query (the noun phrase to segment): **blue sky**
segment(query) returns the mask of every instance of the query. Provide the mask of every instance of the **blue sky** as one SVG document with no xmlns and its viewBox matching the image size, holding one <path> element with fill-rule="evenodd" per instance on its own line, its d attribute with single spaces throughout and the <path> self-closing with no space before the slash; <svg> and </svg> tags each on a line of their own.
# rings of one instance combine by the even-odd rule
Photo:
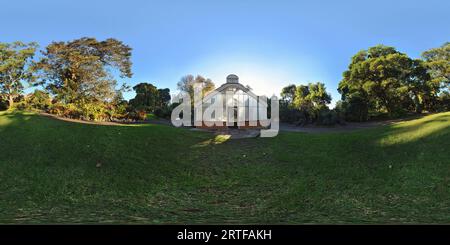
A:
<svg viewBox="0 0 450 245">
<path fill-rule="evenodd" d="M 111 37 L 119 39 L 133 48 L 133 79 L 123 80 L 131 85 L 141 82 L 150 82 L 159 87 L 168 87 L 175 93 L 177 81 L 185 74 L 200 74 L 213 80 L 217 86 L 225 82 L 225 77 L 231 73 L 238 74 L 241 82 L 252 87 L 257 94 L 278 95 L 283 86 L 291 83 L 300 84 L 321 81 L 325 83 L 333 98 L 333 103 L 340 98 L 336 90 L 341 77 L 351 58 L 358 51 L 377 44 L 391 45 L 417 59 L 422 51 L 439 46 L 450 39 L 450 1 L 445 0 L 409 1 L 281 1 L 224 0 L 220 1 L 171 0 L 157 1 L 148 0 L 106 1 L 83 0 L 71 1 L 41 0 L 37 1 L 5 1 L 1 3 L 2 11 L 0 18 L 0 42 L 23 41 L 37 41 L 43 48 L 52 41 L 67 41 L 82 37 L 94 37 L 100 40 Z M 131 92 L 124 95 L 128 99 L 135 95 Z"/>
</svg>

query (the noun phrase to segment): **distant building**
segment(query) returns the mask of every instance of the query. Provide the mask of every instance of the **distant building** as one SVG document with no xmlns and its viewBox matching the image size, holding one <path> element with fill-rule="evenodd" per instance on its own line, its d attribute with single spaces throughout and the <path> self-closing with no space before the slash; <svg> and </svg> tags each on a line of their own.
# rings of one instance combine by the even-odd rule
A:
<svg viewBox="0 0 450 245">
<path fill-rule="evenodd" d="M 232 74 L 227 76 L 226 83 L 217 88 L 206 95 L 202 102 L 197 102 L 196 107 L 198 108 L 201 106 L 203 113 L 209 108 L 214 108 L 214 107 L 214 103 L 220 99 L 222 100 L 221 108 L 215 108 L 216 109 L 222 109 L 222 113 L 212 113 L 211 119 L 207 120 L 203 119 L 202 126 L 197 127 L 212 127 L 205 123 L 211 124 L 215 124 L 214 128 L 224 128 L 228 127 L 239 128 L 261 128 L 260 113 L 258 110 L 261 105 L 267 112 L 267 101 L 265 101 L 261 104 L 258 104 L 259 96 L 255 95 L 249 88 L 239 83 L 239 76 Z M 264 115 L 263 119 L 267 121 L 267 116 Z"/>
</svg>

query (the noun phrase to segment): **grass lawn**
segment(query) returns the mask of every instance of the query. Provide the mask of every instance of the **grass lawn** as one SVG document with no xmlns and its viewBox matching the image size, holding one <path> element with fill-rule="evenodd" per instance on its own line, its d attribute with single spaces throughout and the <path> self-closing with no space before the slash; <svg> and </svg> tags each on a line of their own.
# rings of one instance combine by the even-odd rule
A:
<svg viewBox="0 0 450 245">
<path fill-rule="evenodd" d="M 274 138 L 258 138 L 227 141 L 205 133 L 158 125 L 99 126 L 65 122 L 32 114 L 0 112 L 0 223 L 215 223 L 450 223 L 450 112 L 436 114 L 419 119 L 371 129 L 340 133 L 309 134 L 305 133 L 282 133 Z"/>
</svg>

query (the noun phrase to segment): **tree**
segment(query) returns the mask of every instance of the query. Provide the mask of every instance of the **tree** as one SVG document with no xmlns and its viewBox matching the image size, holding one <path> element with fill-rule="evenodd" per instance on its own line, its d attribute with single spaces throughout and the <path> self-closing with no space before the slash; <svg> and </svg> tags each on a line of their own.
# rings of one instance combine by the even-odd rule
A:
<svg viewBox="0 0 450 245">
<path fill-rule="evenodd" d="M 370 104 L 367 100 L 367 98 L 358 92 L 354 93 L 348 94 L 345 100 L 341 100 L 336 103 L 336 109 L 341 113 L 343 113 L 345 118 L 350 121 L 357 121 L 361 122 L 369 120 L 369 110 Z"/>
<path fill-rule="evenodd" d="M 311 83 L 307 86 L 309 86 L 309 99 L 311 100 L 315 107 L 324 107 L 331 103 L 331 99 L 332 99 L 330 94 L 326 92 L 326 89 L 324 83 L 318 82 L 316 83 Z"/>
<path fill-rule="evenodd" d="M 422 53 L 422 57 L 425 62 L 425 64 L 432 79 L 432 82 L 436 84 L 441 87 L 447 87 L 447 89 L 450 89 L 450 42 L 447 42 L 438 48 L 434 48 L 429 50 Z"/>
<path fill-rule="evenodd" d="M 374 107 L 377 112 L 385 111 L 391 116 L 402 112 L 404 103 L 411 103 L 410 88 L 413 81 L 424 78 L 420 76 L 416 76 L 415 70 L 418 66 L 414 61 L 405 54 L 399 52 L 392 47 L 380 45 L 363 50 L 352 57 L 352 60 L 348 68 L 343 74 L 343 79 L 339 84 L 338 90 L 341 94 L 344 101 L 353 94 L 357 94 L 354 98 L 359 97 L 352 101 L 366 104 L 357 106 L 359 108 L 369 108 Z"/>
<path fill-rule="evenodd" d="M 159 97 L 159 92 L 156 86 L 153 85 L 149 83 L 140 83 L 133 87 L 133 89 L 136 93 L 136 95 L 134 99 L 130 100 L 130 104 L 135 108 L 140 109 L 142 109 L 148 112 L 153 112 L 155 109 L 158 103 Z"/>
<path fill-rule="evenodd" d="M 427 69 L 425 62 L 418 59 L 413 60 L 413 64 L 410 76 L 408 77 L 407 84 L 410 95 L 414 104 L 414 108 L 415 112 L 420 113 L 424 110 L 431 111 L 435 111 L 437 107 L 438 101 L 438 96 L 440 89 L 440 85 L 436 81 L 432 79 Z M 402 104 L 406 107 L 408 105 Z"/>
<path fill-rule="evenodd" d="M 35 90 L 34 92 L 30 94 L 26 97 L 26 101 L 27 105 L 31 107 L 36 109 L 43 110 L 47 109 L 50 105 L 51 104 L 51 100 L 50 96 L 47 92 L 40 90 Z"/>
<path fill-rule="evenodd" d="M 297 86 L 294 98 L 293 104 L 294 108 L 295 108 L 302 112 L 307 122 L 312 122 L 317 120 L 321 111 L 324 110 L 328 110 L 327 106 L 331 101 L 331 95 L 326 92 L 325 84 L 318 82 L 316 83 L 310 83 L 306 86 L 307 85 L 301 85 Z"/>
<path fill-rule="evenodd" d="M 42 57 L 35 67 L 36 70 L 40 72 L 37 84 L 47 85 L 47 89 L 52 92 L 57 100 L 66 103 L 84 103 L 107 102 L 111 101 L 117 92 L 115 88 L 117 83 L 113 76 L 113 70 L 118 69 L 121 78 L 132 76 L 131 69 L 131 48 L 116 39 L 108 39 L 104 41 L 98 41 L 93 38 L 82 38 L 68 42 L 54 42 L 47 46 L 45 51 L 42 52 Z"/>
<path fill-rule="evenodd" d="M 31 63 L 37 47 L 37 43 L 31 43 L 27 44 L 20 42 L 15 42 L 13 43 L 0 43 L 0 99 L 8 101 L 9 108 L 13 108 L 14 100 L 23 92 L 23 86 L 22 81 L 27 81 L 31 82 L 33 79 L 33 75 L 31 67 Z"/>
<path fill-rule="evenodd" d="M 293 84 L 291 84 L 287 86 L 283 88 L 282 87 L 281 96 L 282 100 L 289 104 L 293 102 L 294 100 L 296 90 L 296 86 Z"/>
<path fill-rule="evenodd" d="M 158 106 L 162 108 L 163 107 L 168 106 L 168 103 L 169 105 L 171 99 L 170 90 L 169 88 L 165 88 L 163 89 L 158 89 L 158 103 L 157 101 Z"/>
<path fill-rule="evenodd" d="M 213 83 L 211 79 L 202 77 L 203 76 L 197 75 L 194 79 L 194 76 L 189 74 L 181 78 L 181 79 L 177 84 L 177 85 L 178 90 L 188 93 L 190 95 L 192 103 L 193 103 L 194 99 L 194 84 L 198 84 L 203 86 L 202 93 L 202 97 L 215 88 L 215 84 Z"/>
<path fill-rule="evenodd" d="M 310 83 L 306 86 L 302 85 L 297 86 L 295 94 L 293 103 L 295 107 L 299 108 L 303 107 L 312 108 L 317 108 L 327 106 L 331 101 L 331 95 L 326 92 L 325 85 L 322 83 L 319 82 L 315 83 Z"/>
</svg>

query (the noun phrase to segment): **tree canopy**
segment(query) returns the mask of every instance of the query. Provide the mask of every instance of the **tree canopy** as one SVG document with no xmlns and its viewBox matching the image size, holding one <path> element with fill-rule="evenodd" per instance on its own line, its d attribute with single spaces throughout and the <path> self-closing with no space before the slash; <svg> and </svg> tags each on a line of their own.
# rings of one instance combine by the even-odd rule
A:
<svg viewBox="0 0 450 245">
<path fill-rule="evenodd" d="M 149 83 L 140 83 L 133 87 L 133 89 L 136 93 L 136 94 L 135 98 L 130 100 L 130 104 L 134 107 L 136 108 L 145 110 L 150 112 L 154 110 L 158 102 L 159 92 L 156 86 L 153 85 Z"/>
<path fill-rule="evenodd" d="M 315 122 L 328 124 L 328 118 L 323 118 L 330 116 L 330 111 L 328 107 L 331 101 L 331 95 L 326 90 L 324 83 L 317 82 L 315 83 L 308 83 L 308 85 L 298 85 L 298 86 L 291 84 L 283 88 L 281 94 L 283 103 L 281 103 L 280 115 L 283 121 L 299 123 L 303 124 Z"/>
<path fill-rule="evenodd" d="M 108 101 L 113 99 L 115 95 L 117 82 L 114 78 L 113 73 L 113 69 L 117 69 L 121 77 L 131 77 L 131 48 L 120 41 L 111 38 L 104 41 L 98 41 L 94 38 L 83 38 L 67 42 L 54 42 L 47 46 L 45 51 L 42 52 L 42 57 L 35 67 L 40 73 L 38 84 L 45 84 L 48 90 L 52 92 L 58 100 L 67 103 L 72 103 L 78 101 Z"/>
<path fill-rule="evenodd" d="M 450 90 L 450 42 L 447 42 L 440 47 L 431 49 L 427 51 L 423 52 L 422 56 L 425 62 L 425 65 L 428 69 L 428 71 L 434 83 L 442 88 L 443 86 Z"/>
<path fill-rule="evenodd" d="M 0 98 L 8 102 L 10 108 L 14 105 L 14 100 L 22 93 L 23 89 L 22 81 L 26 80 L 30 82 L 33 80 L 33 73 L 31 67 L 32 60 L 35 54 L 35 52 L 38 46 L 36 43 L 31 43 L 27 44 L 20 42 L 14 42 L 12 43 L 0 43 Z"/>
<path fill-rule="evenodd" d="M 163 107 L 168 105 L 169 104 L 171 99 L 170 90 L 169 88 L 165 88 L 163 89 L 158 89 L 158 97 L 157 104 L 159 107 Z"/>
<path fill-rule="evenodd" d="M 381 112 L 385 111 L 390 115 L 401 113 L 405 109 L 412 106 L 415 102 L 420 104 L 417 108 L 423 107 L 424 97 L 428 97 L 435 96 L 435 91 L 429 88 L 428 79 L 424 68 L 422 62 L 413 59 L 391 47 L 379 45 L 365 50 L 363 50 L 354 55 L 348 68 L 343 74 L 343 78 L 339 84 L 338 89 L 342 96 L 342 100 L 346 101 L 351 97 L 353 102 L 366 103 L 357 107 Z M 413 92 L 421 90 L 421 94 Z"/>
<path fill-rule="evenodd" d="M 211 79 L 207 78 L 202 77 L 204 76 L 198 75 L 195 78 L 193 75 L 189 74 L 181 78 L 177 85 L 178 90 L 185 92 L 189 94 L 193 103 L 194 99 L 194 86 L 195 84 L 199 84 L 203 86 L 202 92 L 202 96 L 213 90 L 214 90 L 215 86 L 214 82 Z"/>
</svg>

